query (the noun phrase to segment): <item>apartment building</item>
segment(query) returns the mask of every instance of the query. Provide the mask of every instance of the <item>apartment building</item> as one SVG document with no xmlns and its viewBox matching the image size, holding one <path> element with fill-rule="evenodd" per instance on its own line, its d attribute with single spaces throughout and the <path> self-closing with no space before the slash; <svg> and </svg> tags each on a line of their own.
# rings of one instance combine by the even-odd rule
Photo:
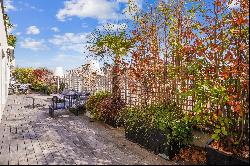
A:
<svg viewBox="0 0 250 166">
<path fill-rule="evenodd" d="M 14 48 L 10 46 L 8 46 L 7 33 L 7 28 L 4 19 L 4 13 L 3 0 L 0 0 L 0 122 L 1 122 L 3 111 L 7 101 L 9 84 L 10 80 L 11 70 L 14 68 L 15 64 L 14 52 Z"/>
</svg>

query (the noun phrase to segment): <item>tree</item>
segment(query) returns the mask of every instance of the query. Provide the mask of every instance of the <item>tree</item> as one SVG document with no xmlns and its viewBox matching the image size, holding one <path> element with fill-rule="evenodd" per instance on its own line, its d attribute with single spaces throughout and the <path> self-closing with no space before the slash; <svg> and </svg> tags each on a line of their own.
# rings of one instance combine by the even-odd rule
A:
<svg viewBox="0 0 250 166">
<path fill-rule="evenodd" d="M 126 34 L 125 27 L 120 28 L 115 31 L 114 32 L 113 28 L 111 23 L 110 26 L 103 26 L 103 29 L 98 29 L 94 32 L 91 35 L 89 42 L 88 49 L 92 52 L 97 56 L 104 58 L 110 58 L 113 60 L 114 64 L 112 68 L 112 90 L 113 98 L 116 99 L 120 99 L 121 95 L 120 93 L 119 82 L 119 77 L 121 73 L 122 58 L 124 55 L 125 57 L 128 52 L 133 46 L 134 41 Z"/>
</svg>

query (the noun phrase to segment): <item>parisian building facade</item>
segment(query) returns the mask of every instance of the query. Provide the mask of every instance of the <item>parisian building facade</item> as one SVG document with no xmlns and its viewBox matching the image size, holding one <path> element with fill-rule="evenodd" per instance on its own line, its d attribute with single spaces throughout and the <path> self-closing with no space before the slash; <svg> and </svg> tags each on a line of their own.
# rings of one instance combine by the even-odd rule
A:
<svg viewBox="0 0 250 166">
<path fill-rule="evenodd" d="M 8 95 L 8 91 L 10 80 L 11 74 L 11 70 L 14 68 L 15 64 L 14 52 L 14 48 L 8 45 L 8 37 L 6 24 L 4 20 L 4 13 L 3 0 L 0 0 L 0 122 L 1 122 L 3 111 L 5 107 L 7 101 Z"/>
</svg>

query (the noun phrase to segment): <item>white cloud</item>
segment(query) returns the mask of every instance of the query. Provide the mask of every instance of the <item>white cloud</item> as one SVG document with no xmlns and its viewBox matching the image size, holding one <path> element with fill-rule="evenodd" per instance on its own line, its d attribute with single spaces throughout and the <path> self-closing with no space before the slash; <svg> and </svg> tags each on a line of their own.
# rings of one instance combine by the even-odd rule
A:
<svg viewBox="0 0 250 166">
<path fill-rule="evenodd" d="M 125 10 L 124 8 L 123 12 L 127 18 L 131 18 L 133 16 L 142 9 L 143 0 L 131 0 L 131 1 L 130 3 L 126 5 Z"/>
<path fill-rule="evenodd" d="M 128 3 L 129 0 L 117 0 L 117 2 L 124 3 Z"/>
<path fill-rule="evenodd" d="M 7 12 L 11 10 L 16 10 L 16 8 L 13 4 L 13 1 L 11 0 L 4 0 L 4 5 L 6 13 Z"/>
<path fill-rule="evenodd" d="M 37 6 L 34 6 L 26 2 L 20 1 L 18 1 L 19 5 L 18 6 L 18 10 L 21 11 L 25 9 L 29 9 L 34 10 L 39 12 L 43 12 L 45 10 L 35 7 Z"/>
<path fill-rule="evenodd" d="M 240 8 L 240 0 L 233 0 L 231 4 L 229 4 L 229 8 L 232 9 L 236 9 Z"/>
<path fill-rule="evenodd" d="M 94 18 L 100 20 L 118 19 L 120 14 L 119 15 L 118 10 L 119 6 L 118 3 L 114 1 L 104 0 L 69 0 L 64 3 L 64 8 L 59 10 L 56 16 L 59 20 L 63 21 L 67 18 L 75 16 L 82 18 L 88 18 L 86 17 Z"/>
<path fill-rule="evenodd" d="M 31 26 L 27 28 L 27 32 L 25 33 L 30 34 L 31 34 L 35 35 L 40 33 L 40 30 L 35 26 Z"/>
<path fill-rule="evenodd" d="M 49 38 L 49 42 L 56 46 L 58 46 L 61 50 L 68 51 L 74 51 L 82 53 L 82 52 L 86 51 L 84 45 L 85 44 L 87 43 L 87 38 L 89 34 L 90 33 L 80 33 L 76 34 L 72 33 L 66 33 L 62 35 L 54 35 L 54 37 L 50 39 Z"/>
<path fill-rule="evenodd" d="M 23 48 L 30 49 L 36 51 L 41 50 L 45 50 L 49 48 L 44 44 L 44 40 L 36 40 L 31 38 L 28 38 L 24 39 L 24 40 L 20 42 L 20 46 Z"/>
<path fill-rule="evenodd" d="M 126 23 L 117 24 L 111 23 L 107 23 L 109 24 L 105 24 L 97 27 L 97 29 L 102 30 L 107 29 L 113 31 L 119 31 L 126 30 L 128 28 Z"/>
<path fill-rule="evenodd" d="M 59 28 L 56 27 L 52 27 L 51 30 L 55 32 L 60 32 Z"/>
<path fill-rule="evenodd" d="M 16 32 L 16 35 L 19 36 L 21 35 L 21 32 Z"/>
</svg>

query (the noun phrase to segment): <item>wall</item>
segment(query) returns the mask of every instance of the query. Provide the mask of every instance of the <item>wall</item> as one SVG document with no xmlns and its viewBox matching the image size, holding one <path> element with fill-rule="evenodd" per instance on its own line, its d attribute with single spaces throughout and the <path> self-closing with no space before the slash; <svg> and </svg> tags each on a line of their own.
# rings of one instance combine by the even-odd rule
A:
<svg viewBox="0 0 250 166">
<path fill-rule="evenodd" d="M 4 11 L 3 6 L 3 0 L 0 0 L 0 123 L 1 121 L 3 112 L 7 99 L 8 95 L 8 91 L 10 76 L 10 66 L 13 65 L 11 61 L 10 63 L 10 56 L 7 55 L 7 51 L 9 47 L 7 41 L 7 36 L 6 27 L 4 21 L 3 15 Z"/>
</svg>

